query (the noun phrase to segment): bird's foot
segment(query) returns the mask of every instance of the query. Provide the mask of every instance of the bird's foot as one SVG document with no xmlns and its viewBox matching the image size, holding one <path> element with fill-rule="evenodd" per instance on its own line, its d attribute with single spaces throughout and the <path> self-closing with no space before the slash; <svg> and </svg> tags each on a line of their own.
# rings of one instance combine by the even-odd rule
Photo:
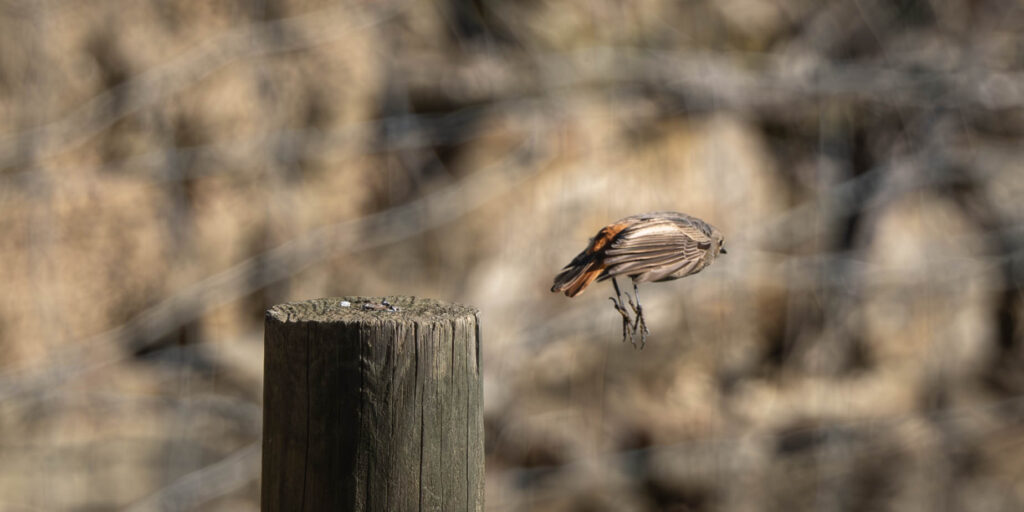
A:
<svg viewBox="0 0 1024 512">
<path fill-rule="evenodd" d="M 635 345 L 635 341 L 633 339 L 633 329 L 631 329 L 631 319 L 628 310 L 622 305 L 620 300 L 613 297 L 608 297 L 613 303 L 616 310 L 623 318 L 623 343 L 628 339 Z"/>
<path fill-rule="evenodd" d="M 631 339 L 637 335 L 637 332 L 639 332 L 640 343 L 639 350 L 641 350 L 645 347 L 646 339 L 650 332 L 646 325 L 646 323 L 642 312 L 642 308 L 638 308 L 637 312 L 630 335 Z"/>
<path fill-rule="evenodd" d="M 650 333 L 643 315 L 643 309 L 639 299 L 637 286 L 634 281 L 634 296 L 636 299 L 635 303 L 630 297 L 627 291 L 625 294 L 628 302 L 635 315 L 630 336 L 631 339 L 635 338 L 639 331 L 640 344 L 639 349 L 642 350 L 646 343 L 646 338 Z M 636 347 L 635 342 L 633 347 Z"/>
</svg>

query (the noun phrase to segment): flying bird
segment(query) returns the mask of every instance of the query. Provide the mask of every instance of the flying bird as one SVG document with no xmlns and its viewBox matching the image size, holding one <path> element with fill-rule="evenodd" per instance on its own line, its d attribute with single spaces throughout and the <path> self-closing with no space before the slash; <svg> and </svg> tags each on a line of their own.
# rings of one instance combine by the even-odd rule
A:
<svg viewBox="0 0 1024 512">
<path fill-rule="evenodd" d="M 610 297 L 616 310 L 623 318 L 623 343 L 628 338 L 635 348 L 638 332 L 642 349 L 649 334 L 638 295 L 638 283 L 668 281 L 696 274 L 712 263 L 719 254 L 726 254 L 723 235 L 718 229 L 698 218 L 678 212 L 662 211 L 629 216 L 601 228 L 582 251 L 558 273 L 551 288 L 552 292 L 564 292 L 567 297 L 575 297 L 594 281 L 612 280 L 617 297 Z M 616 279 L 619 275 L 632 278 L 634 291 L 632 299 L 628 292 L 621 292 Z M 622 293 L 636 317 L 632 319 L 623 302 Z"/>
</svg>

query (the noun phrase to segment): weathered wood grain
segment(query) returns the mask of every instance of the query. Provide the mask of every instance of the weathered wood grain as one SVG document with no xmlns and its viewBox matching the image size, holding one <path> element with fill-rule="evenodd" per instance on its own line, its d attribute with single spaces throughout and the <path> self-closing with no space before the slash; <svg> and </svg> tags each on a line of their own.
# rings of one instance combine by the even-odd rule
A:
<svg viewBox="0 0 1024 512">
<path fill-rule="evenodd" d="M 262 497 L 263 511 L 332 510 L 359 511 L 483 511 L 483 470 L 484 462 L 481 377 L 479 363 L 479 327 L 475 308 L 410 297 L 387 297 L 398 311 L 363 306 L 381 304 L 381 298 L 352 297 L 323 299 L 278 305 L 266 312 Z"/>
</svg>

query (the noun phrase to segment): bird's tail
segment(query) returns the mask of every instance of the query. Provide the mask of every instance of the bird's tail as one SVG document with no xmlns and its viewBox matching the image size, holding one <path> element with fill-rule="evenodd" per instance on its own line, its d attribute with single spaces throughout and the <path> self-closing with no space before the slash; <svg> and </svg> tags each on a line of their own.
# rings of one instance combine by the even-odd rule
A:
<svg viewBox="0 0 1024 512">
<path fill-rule="evenodd" d="M 603 272 L 605 266 L 597 264 L 596 255 L 588 251 L 584 251 L 565 267 L 561 271 L 555 278 L 551 291 L 556 293 L 564 291 L 566 296 L 573 297 L 580 293 Z"/>
</svg>

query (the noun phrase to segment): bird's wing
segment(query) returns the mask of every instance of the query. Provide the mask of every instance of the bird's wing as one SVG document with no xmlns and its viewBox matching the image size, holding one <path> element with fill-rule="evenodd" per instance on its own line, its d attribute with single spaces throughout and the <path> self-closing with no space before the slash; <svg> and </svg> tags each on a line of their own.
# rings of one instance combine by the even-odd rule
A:
<svg viewBox="0 0 1024 512">
<path fill-rule="evenodd" d="M 688 266 L 692 269 L 697 267 L 712 242 L 710 236 L 697 226 L 687 222 L 677 222 L 668 219 L 661 221 L 640 223 L 625 229 L 612 241 L 604 252 L 605 271 L 599 279 L 603 280 L 620 275 L 636 276 L 637 282 L 657 281 Z"/>
</svg>

